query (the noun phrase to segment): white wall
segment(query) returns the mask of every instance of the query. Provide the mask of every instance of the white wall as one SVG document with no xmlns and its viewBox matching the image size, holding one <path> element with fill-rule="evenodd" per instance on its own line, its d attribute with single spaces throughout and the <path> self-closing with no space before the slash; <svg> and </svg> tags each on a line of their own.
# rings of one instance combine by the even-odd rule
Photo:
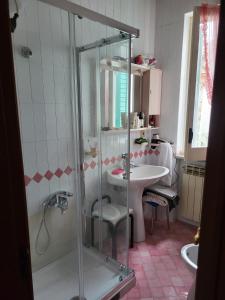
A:
<svg viewBox="0 0 225 300">
<path fill-rule="evenodd" d="M 13 37 L 15 69 L 19 112 L 26 186 L 33 269 L 37 269 L 71 250 L 74 243 L 74 214 L 75 198 L 71 199 L 69 205 L 69 210 L 62 217 L 57 209 L 53 209 L 48 216 L 48 223 L 51 236 L 51 244 L 46 254 L 40 257 L 35 254 L 35 240 L 41 219 L 42 203 L 50 193 L 60 190 L 67 190 L 75 193 L 74 186 L 74 172 L 68 171 L 68 167 L 74 169 L 73 150 L 70 84 L 69 39 L 68 14 L 58 9 L 34 0 L 24 1 L 25 5 L 20 14 L 17 27 Z M 134 53 L 147 53 L 152 54 L 154 50 L 155 14 L 155 1 L 139 0 L 130 1 L 126 0 L 102 1 L 77 1 L 77 3 L 138 28 L 141 30 L 141 38 L 134 41 Z M 116 136 L 111 135 L 105 138 L 103 142 L 105 150 L 103 160 L 118 156 L 123 152 L 126 137 L 124 135 Z M 96 198 L 97 193 L 96 188 L 97 168 L 90 167 L 86 170 L 87 190 L 91 200 Z M 22 46 L 28 46 L 34 54 L 29 58 L 22 57 L 20 51 Z M 136 160 L 143 161 L 147 154 L 143 155 L 138 146 L 134 146 L 132 141 L 132 149 L 133 153 L 137 152 Z M 88 41 L 88 32 L 85 32 L 85 28 L 79 28 L 78 40 Z M 114 163 L 114 159 L 104 166 L 104 171 Z M 94 160 L 87 157 L 88 166 Z M 42 235 L 41 241 L 44 245 L 45 239 Z M 97 38 L 102 37 L 94 32 Z M 50 171 L 53 177 L 48 177 Z M 133 139 L 138 135 L 133 134 Z M 113 144 L 114 148 L 108 146 Z M 61 175 L 60 170 L 64 171 Z"/>
<path fill-rule="evenodd" d="M 133 43 L 134 45 L 134 54 L 146 53 L 147 54 L 154 54 L 155 27 L 155 10 L 156 0 L 72 0 L 76 3 L 90 9 L 124 23 L 140 29 L 140 38 L 135 40 Z"/>
<path fill-rule="evenodd" d="M 156 22 L 155 45 L 155 54 L 158 60 L 159 64 L 163 71 L 162 93 L 162 97 L 160 129 L 160 133 L 162 137 L 170 139 L 176 143 L 178 123 L 178 112 L 179 102 L 180 80 L 181 62 L 182 48 L 183 28 L 184 20 L 184 14 L 193 10 L 193 6 L 201 5 L 202 1 L 194 0 L 158 0 L 156 3 Z M 204 3 L 217 3 L 218 1 L 213 0 L 211 1 L 204 1 Z"/>
</svg>

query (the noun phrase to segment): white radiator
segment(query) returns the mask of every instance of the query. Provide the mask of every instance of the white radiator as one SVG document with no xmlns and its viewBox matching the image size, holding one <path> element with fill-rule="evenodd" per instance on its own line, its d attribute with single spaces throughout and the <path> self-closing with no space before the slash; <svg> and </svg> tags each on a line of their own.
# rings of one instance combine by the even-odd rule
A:
<svg viewBox="0 0 225 300">
<path fill-rule="evenodd" d="M 199 223 L 201 218 L 201 214 L 202 200 L 204 183 L 205 169 L 202 167 L 188 164 L 183 167 L 182 184 L 181 188 L 180 211 L 180 217 L 189 221 Z"/>
</svg>

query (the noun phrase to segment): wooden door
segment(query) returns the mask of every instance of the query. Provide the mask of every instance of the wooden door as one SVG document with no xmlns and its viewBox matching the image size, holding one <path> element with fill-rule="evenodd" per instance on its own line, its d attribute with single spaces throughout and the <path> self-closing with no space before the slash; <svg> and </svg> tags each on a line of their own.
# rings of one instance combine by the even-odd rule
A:
<svg viewBox="0 0 225 300">
<path fill-rule="evenodd" d="M 1 279 L 0 298 L 6 300 L 18 299 L 29 300 L 33 299 L 31 267 L 29 244 L 28 221 L 27 214 L 25 190 L 23 167 L 19 125 L 15 84 L 12 50 L 8 5 L 8 1 L 0 1 L 0 30 L 1 34 L 0 59 L 0 150 L 1 182 L 1 201 L 0 224 L 1 237 L 0 258 L 0 269 Z"/>
<path fill-rule="evenodd" d="M 223 0 L 221 4 L 220 21 L 215 72 L 212 104 L 211 119 L 207 155 L 206 172 L 204 188 L 203 201 L 200 242 L 198 266 L 196 292 L 195 300 L 220 300 L 225 299 L 225 210 L 225 183 L 224 185 L 225 176 L 225 90 L 224 86 L 225 80 L 225 1 Z"/>
</svg>

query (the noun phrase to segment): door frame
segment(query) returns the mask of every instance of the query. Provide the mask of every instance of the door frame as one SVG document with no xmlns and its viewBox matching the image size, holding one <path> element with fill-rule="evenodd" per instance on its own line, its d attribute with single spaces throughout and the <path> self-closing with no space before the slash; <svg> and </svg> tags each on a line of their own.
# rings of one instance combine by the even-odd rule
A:
<svg viewBox="0 0 225 300">
<path fill-rule="evenodd" d="M 194 7 L 193 16 L 192 30 L 191 49 L 190 62 L 189 81 L 187 101 L 187 117 L 186 124 L 185 147 L 185 151 L 184 156 L 186 161 L 191 161 L 206 160 L 207 147 L 192 147 L 192 141 L 189 141 L 189 130 L 193 130 L 194 112 L 196 92 L 196 83 L 198 63 L 199 41 L 199 35 L 200 13 L 200 6 Z"/>
<path fill-rule="evenodd" d="M 212 104 L 211 118 L 207 156 L 205 182 L 204 187 L 200 242 L 196 288 L 196 300 L 219 300 L 224 299 L 225 291 L 224 279 L 225 277 L 225 181 L 224 183 L 225 175 L 225 88 L 224 90 L 225 77 L 225 1 L 221 1 L 220 23 L 219 27 L 217 51 Z"/>
<path fill-rule="evenodd" d="M 16 299 L 33 300 L 32 279 L 29 240 L 29 234 L 24 177 L 19 124 L 12 50 L 8 5 L 8 1 L 0 1 L 0 26 L 1 36 L 0 59 L 0 135 L 1 145 L 0 150 L 2 210 L 0 216 L 0 225 L 2 244 L 0 248 L 1 256 L 1 297 L 6 300 Z M 225 174 L 225 100 L 225 91 L 224 87 L 225 77 L 225 0 L 221 0 L 221 14 L 215 74 L 215 80 L 212 104 L 211 123 L 209 137 L 209 144 L 207 154 L 206 174 L 203 201 L 199 255 L 199 265 L 197 276 L 196 300 L 220 300 L 224 298 L 225 290 L 224 280 L 225 276 L 225 238 L 225 186 L 224 182 Z"/>
<path fill-rule="evenodd" d="M 19 124 L 14 69 L 8 6 L 8 1 L 0 1 L 0 30 L 1 34 L 0 59 L 0 142 L 1 190 L 1 205 L 0 222 L 1 242 L 0 253 L 1 279 L 0 298 L 5 300 L 18 299 L 28 300 L 33 299 L 32 277 L 29 242 L 29 234 L 24 177 L 20 133 Z"/>
</svg>

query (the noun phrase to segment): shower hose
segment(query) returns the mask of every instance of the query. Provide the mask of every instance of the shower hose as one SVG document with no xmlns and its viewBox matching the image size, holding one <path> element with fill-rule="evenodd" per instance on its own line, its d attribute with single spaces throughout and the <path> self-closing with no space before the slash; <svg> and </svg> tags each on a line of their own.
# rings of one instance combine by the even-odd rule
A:
<svg viewBox="0 0 225 300">
<path fill-rule="evenodd" d="M 48 207 L 46 204 L 43 209 L 42 216 L 40 224 L 37 235 L 35 241 L 35 251 L 38 255 L 42 255 L 45 254 L 50 244 L 50 235 L 46 222 L 46 215 L 48 208 Z M 42 231 L 42 227 L 45 230 L 47 238 L 47 241 L 45 247 L 42 249 L 39 248 L 40 239 L 40 235 Z"/>
</svg>

